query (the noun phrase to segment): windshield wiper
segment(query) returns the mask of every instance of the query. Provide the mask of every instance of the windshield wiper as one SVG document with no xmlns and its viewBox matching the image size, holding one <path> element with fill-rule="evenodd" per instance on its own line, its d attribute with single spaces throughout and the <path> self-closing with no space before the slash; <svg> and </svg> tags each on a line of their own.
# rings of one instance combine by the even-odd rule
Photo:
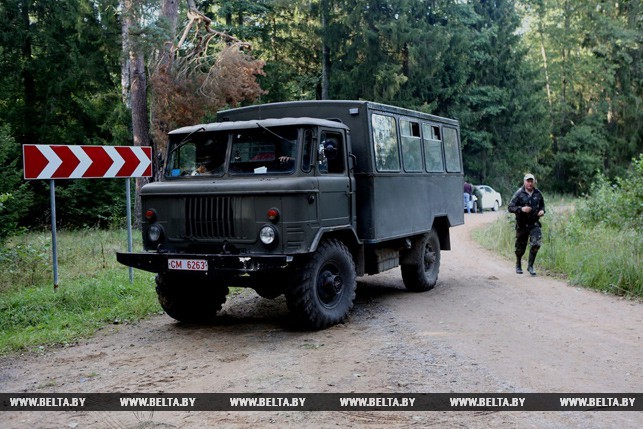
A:
<svg viewBox="0 0 643 429">
<path fill-rule="evenodd" d="M 180 142 L 174 147 L 172 149 L 168 155 L 168 159 L 172 154 L 186 144 L 190 142 L 189 138 L 194 134 L 201 131 L 205 131 L 205 127 L 201 127 L 191 132 Z"/>
<path fill-rule="evenodd" d="M 257 121 L 256 125 L 279 139 L 283 141 L 290 142 L 292 142 L 291 141 L 281 136 L 258 122 Z"/>
</svg>

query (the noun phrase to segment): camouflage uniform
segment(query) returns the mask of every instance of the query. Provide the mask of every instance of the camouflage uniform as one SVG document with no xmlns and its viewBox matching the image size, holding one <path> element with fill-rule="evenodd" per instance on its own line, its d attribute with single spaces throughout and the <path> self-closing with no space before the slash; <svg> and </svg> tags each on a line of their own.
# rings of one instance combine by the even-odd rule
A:
<svg viewBox="0 0 643 429">
<path fill-rule="evenodd" d="M 545 212 L 545 202 L 542 194 L 538 189 L 534 188 L 530 196 L 523 186 L 513 196 L 508 206 L 508 211 L 515 214 L 516 218 L 516 231 L 515 252 L 517 260 L 516 269 L 521 271 L 521 259 L 525 252 L 529 240 L 530 245 L 529 262 L 528 260 L 529 267 L 533 267 L 535 259 L 542 242 L 542 237 L 541 226 L 538 215 L 539 210 Z M 526 206 L 531 207 L 531 212 L 525 214 L 521 209 Z"/>
</svg>

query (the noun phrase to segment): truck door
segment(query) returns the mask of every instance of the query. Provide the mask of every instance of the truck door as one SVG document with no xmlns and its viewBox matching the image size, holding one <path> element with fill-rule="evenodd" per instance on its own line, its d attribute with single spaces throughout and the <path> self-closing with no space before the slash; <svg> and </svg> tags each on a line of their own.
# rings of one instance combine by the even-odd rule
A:
<svg viewBox="0 0 643 429">
<path fill-rule="evenodd" d="M 352 198 L 353 184 L 348 173 L 346 142 L 343 132 L 322 129 L 320 133 L 319 146 L 317 157 L 319 192 L 319 214 L 322 227 L 346 225 L 351 223 L 352 213 Z"/>
</svg>

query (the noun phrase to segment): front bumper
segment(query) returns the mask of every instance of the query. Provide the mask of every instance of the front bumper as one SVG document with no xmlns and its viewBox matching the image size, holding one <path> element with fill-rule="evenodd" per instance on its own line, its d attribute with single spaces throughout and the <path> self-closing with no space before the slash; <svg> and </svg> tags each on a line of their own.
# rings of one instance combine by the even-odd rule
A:
<svg viewBox="0 0 643 429">
<path fill-rule="evenodd" d="M 167 253 L 139 253 L 117 252 L 117 261 L 122 264 L 135 268 L 155 273 L 162 273 L 172 271 L 169 265 L 169 261 L 177 259 L 183 260 L 202 261 L 207 261 L 208 273 L 224 272 L 228 274 L 235 274 L 254 273 L 264 271 L 271 271 L 286 268 L 293 260 L 293 256 L 280 255 L 276 256 L 270 255 L 256 255 L 252 256 L 242 255 L 223 255 L 201 254 Z"/>
</svg>

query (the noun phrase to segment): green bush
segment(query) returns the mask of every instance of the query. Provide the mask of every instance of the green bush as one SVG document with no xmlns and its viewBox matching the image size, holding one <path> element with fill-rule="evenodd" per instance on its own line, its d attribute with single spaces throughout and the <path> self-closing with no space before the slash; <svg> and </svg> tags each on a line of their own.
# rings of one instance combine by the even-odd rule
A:
<svg viewBox="0 0 643 429">
<path fill-rule="evenodd" d="M 2 270 L 0 274 L 0 292 L 8 290 L 16 287 L 36 286 L 45 282 L 49 278 L 51 278 L 51 268 L 49 263 L 50 247 L 50 243 L 41 235 L 31 240 L 12 240 L 4 246 L 0 248 L 0 266 Z"/>
<path fill-rule="evenodd" d="M 539 262 L 550 271 L 562 274 L 572 283 L 619 295 L 643 297 L 643 281 L 640 275 L 641 255 L 643 248 L 643 233 L 632 228 L 617 228 L 601 223 L 589 226 L 579 215 L 572 213 L 564 215 L 548 216 L 544 229 L 544 243 L 539 255 Z"/>
<path fill-rule="evenodd" d="M 0 167 L 3 173 L 0 177 L 0 247 L 5 239 L 18 231 L 18 220 L 28 212 L 28 205 L 32 200 L 32 196 L 30 191 L 28 191 L 28 183 L 24 182 L 22 175 L 22 170 L 18 163 L 20 150 L 20 146 L 11 135 L 10 128 L 6 125 L 0 124 Z"/>
<path fill-rule="evenodd" d="M 638 159 L 634 159 L 625 177 L 621 178 L 617 177 L 613 184 L 600 174 L 591 188 L 590 195 L 584 198 L 577 206 L 577 214 L 583 222 L 593 225 L 601 224 L 615 228 L 639 228 L 643 220 L 643 153 Z"/>
</svg>

